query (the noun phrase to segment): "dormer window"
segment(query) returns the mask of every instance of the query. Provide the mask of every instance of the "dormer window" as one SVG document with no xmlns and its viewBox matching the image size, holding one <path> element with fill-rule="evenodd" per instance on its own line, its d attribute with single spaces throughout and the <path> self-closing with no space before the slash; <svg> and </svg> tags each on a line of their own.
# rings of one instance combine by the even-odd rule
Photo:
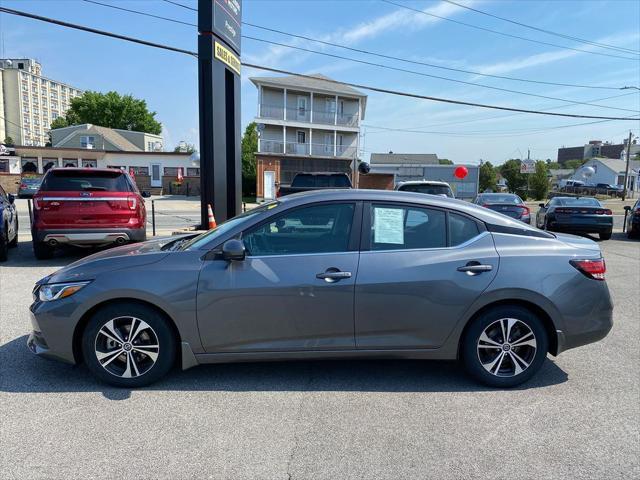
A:
<svg viewBox="0 0 640 480">
<path fill-rule="evenodd" d="M 81 136 L 80 138 L 80 142 L 81 148 L 93 149 L 95 144 L 95 137 L 93 136 Z"/>
</svg>

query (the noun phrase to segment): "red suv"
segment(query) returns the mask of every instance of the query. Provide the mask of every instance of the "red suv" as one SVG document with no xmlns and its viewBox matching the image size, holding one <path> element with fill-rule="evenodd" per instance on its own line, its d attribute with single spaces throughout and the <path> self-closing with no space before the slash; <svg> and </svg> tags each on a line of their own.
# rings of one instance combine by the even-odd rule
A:
<svg viewBox="0 0 640 480">
<path fill-rule="evenodd" d="M 146 241 L 146 210 L 143 198 L 132 179 L 123 171 L 115 169 L 77 168 L 54 168 L 47 172 L 38 191 L 33 198 L 34 209 L 32 227 L 33 246 L 36 258 L 43 259 L 50 258 L 56 246 L 63 244 L 82 246 L 102 246 L 111 244 L 120 245 L 130 242 Z"/>
</svg>

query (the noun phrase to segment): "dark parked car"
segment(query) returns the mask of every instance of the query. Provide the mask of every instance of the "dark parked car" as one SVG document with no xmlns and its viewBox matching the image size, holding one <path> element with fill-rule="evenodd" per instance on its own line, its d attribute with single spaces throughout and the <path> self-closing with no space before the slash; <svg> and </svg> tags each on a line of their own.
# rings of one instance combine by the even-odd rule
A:
<svg viewBox="0 0 640 480">
<path fill-rule="evenodd" d="M 613 220 L 612 211 L 604 207 L 597 199 L 589 197 L 554 197 L 546 204 L 541 203 L 536 218 L 536 225 L 540 228 L 551 231 L 563 231 L 577 233 L 598 233 L 603 241 L 611 238 L 613 226 Z"/>
<path fill-rule="evenodd" d="M 137 387 L 161 379 L 177 361 L 185 369 L 199 364 L 237 361 L 358 358 L 462 359 L 472 376 L 489 385 L 507 388 L 528 380 L 540 369 L 548 353 L 554 354 L 602 339 L 612 327 L 612 305 L 605 279 L 605 265 L 599 246 L 590 239 L 568 235 L 553 235 L 470 203 L 428 195 L 390 191 L 346 190 L 293 195 L 251 210 L 199 236 L 159 239 L 100 252 L 76 262 L 36 282 L 31 308 L 33 331 L 27 343 L 34 353 L 71 363 L 84 362 L 99 379 L 123 387 Z"/>
<path fill-rule="evenodd" d="M 36 258 L 41 259 L 51 258 L 55 248 L 62 244 L 81 246 L 103 246 L 112 244 L 119 245 L 130 242 L 144 241 L 146 237 L 146 211 L 143 198 L 138 189 L 127 173 L 117 169 L 75 168 L 52 168 L 45 174 L 40 188 L 33 198 L 34 209 L 32 227 L 33 247 Z"/>
<path fill-rule="evenodd" d="M 17 246 L 18 240 L 18 217 L 15 205 L 15 200 L 13 194 L 7 194 L 4 189 L 0 185 L 0 261 L 6 261 L 9 248 Z"/>
<path fill-rule="evenodd" d="M 42 179 L 38 177 L 22 177 L 21 182 L 19 186 L 17 194 L 18 198 L 32 198 L 39 188 L 41 184 Z"/>
<path fill-rule="evenodd" d="M 435 195 L 451 198 L 455 198 L 453 192 L 449 184 L 441 181 L 433 181 L 423 180 L 421 181 L 409 181 L 398 184 L 395 189 L 399 191 L 411 192 Z"/>
<path fill-rule="evenodd" d="M 640 199 L 636 201 L 633 207 L 628 206 L 624 207 L 627 212 L 626 221 L 626 230 L 628 238 L 640 238 Z"/>
<path fill-rule="evenodd" d="M 528 224 L 531 222 L 530 210 L 519 196 L 514 194 L 500 193 L 484 193 L 479 195 L 475 198 L 474 203 L 481 206 L 516 219 Z"/>
<path fill-rule="evenodd" d="M 352 189 L 352 184 L 348 175 L 344 173 L 334 173 L 328 172 L 326 173 L 299 173 L 295 175 L 290 186 L 281 186 L 277 193 L 278 197 L 284 196 L 292 194 L 315 190 L 340 189 Z"/>
</svg>

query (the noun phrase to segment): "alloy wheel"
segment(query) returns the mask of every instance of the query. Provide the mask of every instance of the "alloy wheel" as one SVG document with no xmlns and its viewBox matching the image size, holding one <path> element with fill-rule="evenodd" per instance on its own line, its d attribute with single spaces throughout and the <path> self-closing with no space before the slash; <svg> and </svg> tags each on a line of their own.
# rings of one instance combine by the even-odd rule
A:
<svg viewBox="0 0 640 480">
<path fill-rule="evenodd" d="M 503 318 L 493 322 L 482 331 L 477 343 L 477 352 L 479 361 L 485 370 L 494 376 L 503 377 L 512 377 L 518 375 L 527 369 L 535 358 L 537 347 L 536 337 L 532 330 L 527 324 L 520 320 L 512 318 Z"/>
<path fill-rule="evenodd" d="M 160 347 L 157 334 L 150 325 L 139 318 L 131 316 L 122 316 L 110 320 L 101 327 L 96 336 L 95 343 L 95 354 L 99 364 L 112 375 L 123 378 L 133 378 L 141 376 L 148 372 L 155 364 L 158 358 Z"/>
</svg>

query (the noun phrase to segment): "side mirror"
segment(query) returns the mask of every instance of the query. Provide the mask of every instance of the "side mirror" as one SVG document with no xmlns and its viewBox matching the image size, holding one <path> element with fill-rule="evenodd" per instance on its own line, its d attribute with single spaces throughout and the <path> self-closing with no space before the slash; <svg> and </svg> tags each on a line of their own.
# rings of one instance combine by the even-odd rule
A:
<svg viewBox="0 0 640 480">
<path fill-rule="evenodd" d="M 9 204 L 14 204 L 15 200 L 15 196 L 12 194 L 8 194 L 8 196 L 7 196 Z"/>
<path fill-rule="evenodd" d="M 632 209 L 632 207 L 628 205 L 626 205 L 625 207 L 624 205 L 624 210 L 628 212 Z"/>
<path fill-rule="evenodd" d="M 148 191 L 142 191 L 141 194 L 142 197 L 145 198 L 149 198 L 151 197 L 151 193 Z"/>
<path fill-rule="evenodd" d="M 222 258 L 227 261 L 244 261 L 246 254 L 246 250 L 243 242 L 239 240 L 235 239 L 230 239 L 223 244 L 222 249 Z"/>
<path fill-rule="evenodd" d="M 545 204 L 543 203 L 539 203 L 539 207 L 544 208 L 545 206 Z"/>
</svg>

